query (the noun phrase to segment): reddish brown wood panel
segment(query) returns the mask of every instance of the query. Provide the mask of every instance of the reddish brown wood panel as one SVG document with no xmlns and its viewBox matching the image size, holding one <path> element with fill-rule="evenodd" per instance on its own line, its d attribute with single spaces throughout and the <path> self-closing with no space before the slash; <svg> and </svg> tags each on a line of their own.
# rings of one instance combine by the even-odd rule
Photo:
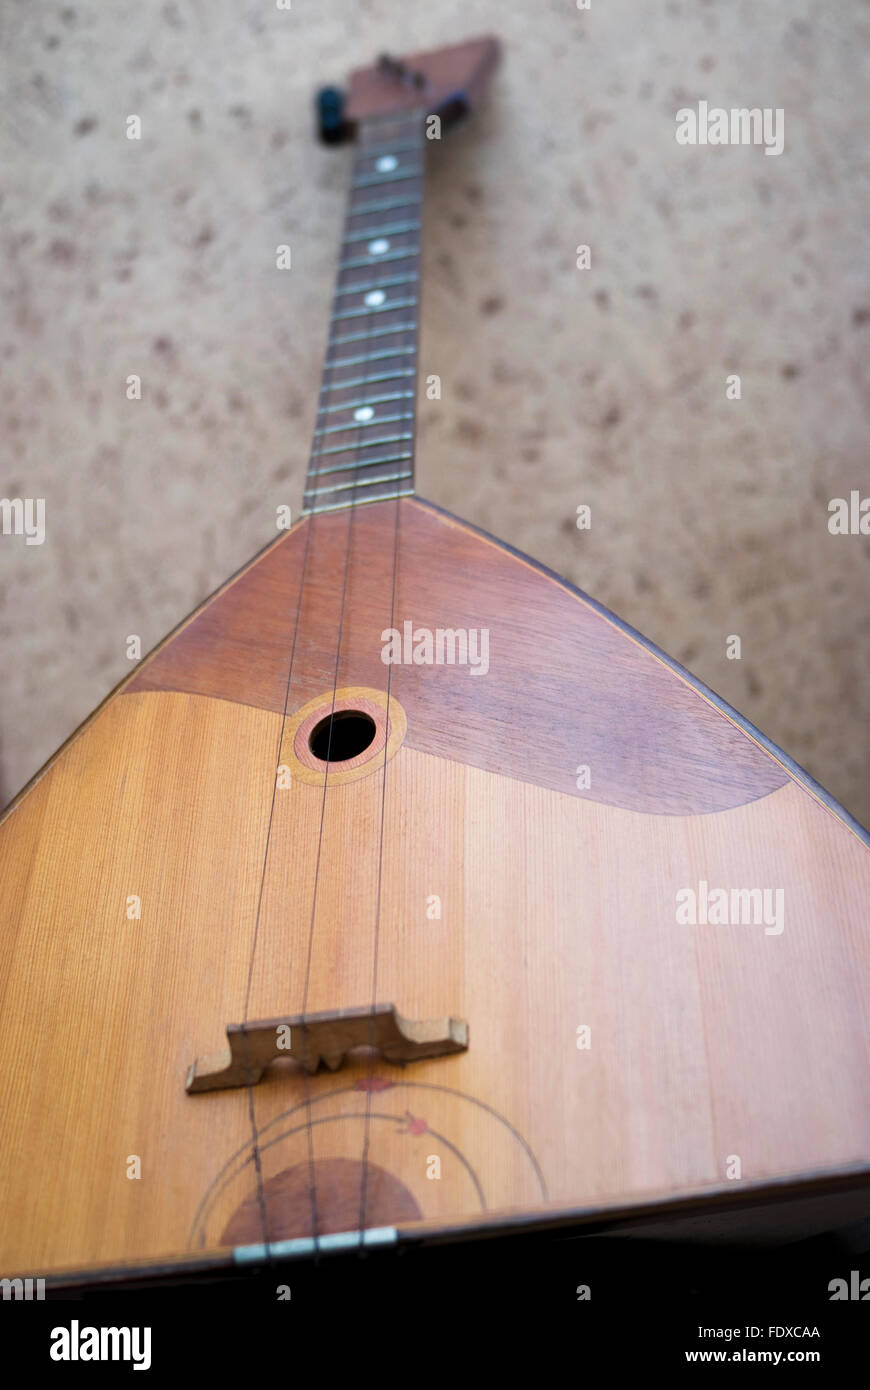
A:
<svg viewBox="0 0 870 1390">
<path fill-rule="evenodd" d="M 359 1159 L 334 1157 L 321 1160 L 314 1171 L 310 1162 L 302 1162 L 277 1174 L 263 1185 L 262 1204 L 258 1190 L 241 1203 L 221 1235 L 221 1244 L 234 1246 L 259 1243 L 262 1239 L 264 1210 L 271 1241 L 291 1239 L 313 1234 L 312 1184 L 316 1182 L 318 1226 L 317 1236 L 358 1229 L 362 1187 L 365 1182 L 367 1217 L 370 1226 L 407 1224 L 420 1220 L 422 1213 L 413 1196 L 398 1178 L 374 1164 L 363 1165 Z"/>
<path fill-rule="evenodd" d="M 414 498 L 309 517 L 256 561 L 145 662 L 126 690 L 171 690 L 210 695 L 275 711 L 292 712 L 336 683 L 386 689 L 388 670 L 382 659 L 383 631 L 393 628 L 489 630 L 489 671 L 478 675 L 459 665 L 393 665 L 391 690 L 408 713 L 408 746 L 567 793 L 635 810 L 680 814 L 714 811 L 746 803 L 784 785 L 789 776 L 780 764 L 673 670 L 572 590 L 515 554 Z M 577 788 L 577 768 L 590 768 L 591 785 Z M 394 545 L 396 549 L 396 589 L 393 603 Z"/>
<path fill-rule="evenodd" d="M 402 55 L 401 60 L 408 72 L 422 75 L 426 84 L 420 88 L 409 81 L 405 82 L 376 66 L 356 70 L 349 77 L 346 117 L 351 121 L 390 115 L 421 108 L 427 113 L 437 113 L 446 107 L 454 96 L 462 98 L 469 108 L 477 103 L 499 58 L 499 42 L 491 36 L 425 53 Z"/>
</svg>

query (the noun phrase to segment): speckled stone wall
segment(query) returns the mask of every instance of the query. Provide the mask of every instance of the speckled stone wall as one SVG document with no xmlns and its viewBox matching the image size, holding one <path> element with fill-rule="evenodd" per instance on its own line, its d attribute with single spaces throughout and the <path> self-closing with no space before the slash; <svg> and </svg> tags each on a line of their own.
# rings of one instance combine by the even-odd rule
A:
<svg viewBox="0 0 870 1390">
<path fill-rule="evenodd" d="M 868 465 L 870 307 L 867 5 L 750 0 L 593 0 L 587 12 L 568 0 L 523 3 L 294 0 L 288 12 L 265 0 L 36 4 L 7 0 L 0 12 L 3 91 L 0 495 L 45 497 L 48 533 L 41 547 L 0 536 L 0 801 L 11 796 L 129 668 L 125 641 L 134 632 L 148 648 L 274 534 L 275 506 L 299 504 L 323 349 L 349 156 L 312 139 L 311 90 L 377 54 L 438 45 L 492 30 L 505 42 L 504 62 L 484 110 L 430 154 L 421 371 L 442 375 L 443 400 L 420 402 L 418 491 L 557 569 L 675 655 L 789 752 L 865 823 L 869 821 L 870 537 L 830 535 L 828 500 L 870 490 Z M 699 103 L 784 108 L 785 152 L 773 158 L 760 147 L 679 147 L 675 111 Z M 293 271 L 275 270 L 275 247 L 292 244 Z M 126 400 L 126 377 L 142 375 L 142 401 Z M 742 399 L 726 401 L 725 377 L 740 374 Z M 575 246 L 591 246 L 591 269 L 575 268 Z M 125 138 L 128 115 L 142 117 L 142 140 Z M 579 503 L 592 507 L 592 529 L 576 529 Z M 727 637 L 741 637 L 742 660 L 726 660 Z"/>
</svg>

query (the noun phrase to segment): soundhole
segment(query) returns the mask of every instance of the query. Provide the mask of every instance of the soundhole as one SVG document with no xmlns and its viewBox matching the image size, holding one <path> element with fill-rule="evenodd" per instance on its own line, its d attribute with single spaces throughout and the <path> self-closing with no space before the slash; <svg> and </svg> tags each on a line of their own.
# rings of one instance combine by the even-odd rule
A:
<svg viewBox="0 0 870 1390">
<path fill-rule="evenodd" d="M 324 762 L 345 762 L 357 757 L 369 747 L 377 733 L 374 720 L 361 710 L 337 710 L 315 725 L 309 739 L 309 747 L 314 756 Z"/>
</svg>

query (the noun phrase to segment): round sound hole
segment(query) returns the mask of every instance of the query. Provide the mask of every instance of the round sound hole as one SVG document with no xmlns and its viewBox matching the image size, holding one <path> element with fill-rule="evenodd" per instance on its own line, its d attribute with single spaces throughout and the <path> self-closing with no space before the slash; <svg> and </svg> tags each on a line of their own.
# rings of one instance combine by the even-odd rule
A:
<svg viewBox="0 0 870 1390">
<path fill-rule="evenodd" d="M 341 709 L 334 712 L 316 724 L 310 735 L 309 748 L 314 756 L 324 762 L 336 763 L 348 761 L 357 757 L 369 747 L 376 735 L 376 724 L 368 714 L 358 710 Z"/>
<path fill-rule="evenodd" d="M 395 697 L 370 687 L 350 686 L 327 690 L 298 709 L 287 721 L 282 742 L 281 761 L 296 779 L 309 785 L 337 787 L 373 774 L 384 767 L 402 745 L 407 727 L 407 719 L 401 704 Z"/>
</svg>

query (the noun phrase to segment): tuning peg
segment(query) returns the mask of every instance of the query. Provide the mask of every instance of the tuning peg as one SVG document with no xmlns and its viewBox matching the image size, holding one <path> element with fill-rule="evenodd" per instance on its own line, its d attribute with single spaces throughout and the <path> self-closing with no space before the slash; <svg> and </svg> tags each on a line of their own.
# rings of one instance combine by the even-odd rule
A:
<svg viewBox="0 0 870 1390">
<path fill-rule="evenodd" d="M 410 69 L 404 62 L 387 53 L 382 53 L 378 59 L 377 65 L 381 73 L 405 84 L 421 89 L 426 86 L 426 76 L 421 72 Z"/>
<path fill-rule="evenodd" d="M 344 93 L 338 87 L 323 87 L 318 92 L 316 98 L 319 137 L 323 142 L 331 144 L 339 143 L 349 138 L 350 129 L 344 118 Z"/>
</svg>

